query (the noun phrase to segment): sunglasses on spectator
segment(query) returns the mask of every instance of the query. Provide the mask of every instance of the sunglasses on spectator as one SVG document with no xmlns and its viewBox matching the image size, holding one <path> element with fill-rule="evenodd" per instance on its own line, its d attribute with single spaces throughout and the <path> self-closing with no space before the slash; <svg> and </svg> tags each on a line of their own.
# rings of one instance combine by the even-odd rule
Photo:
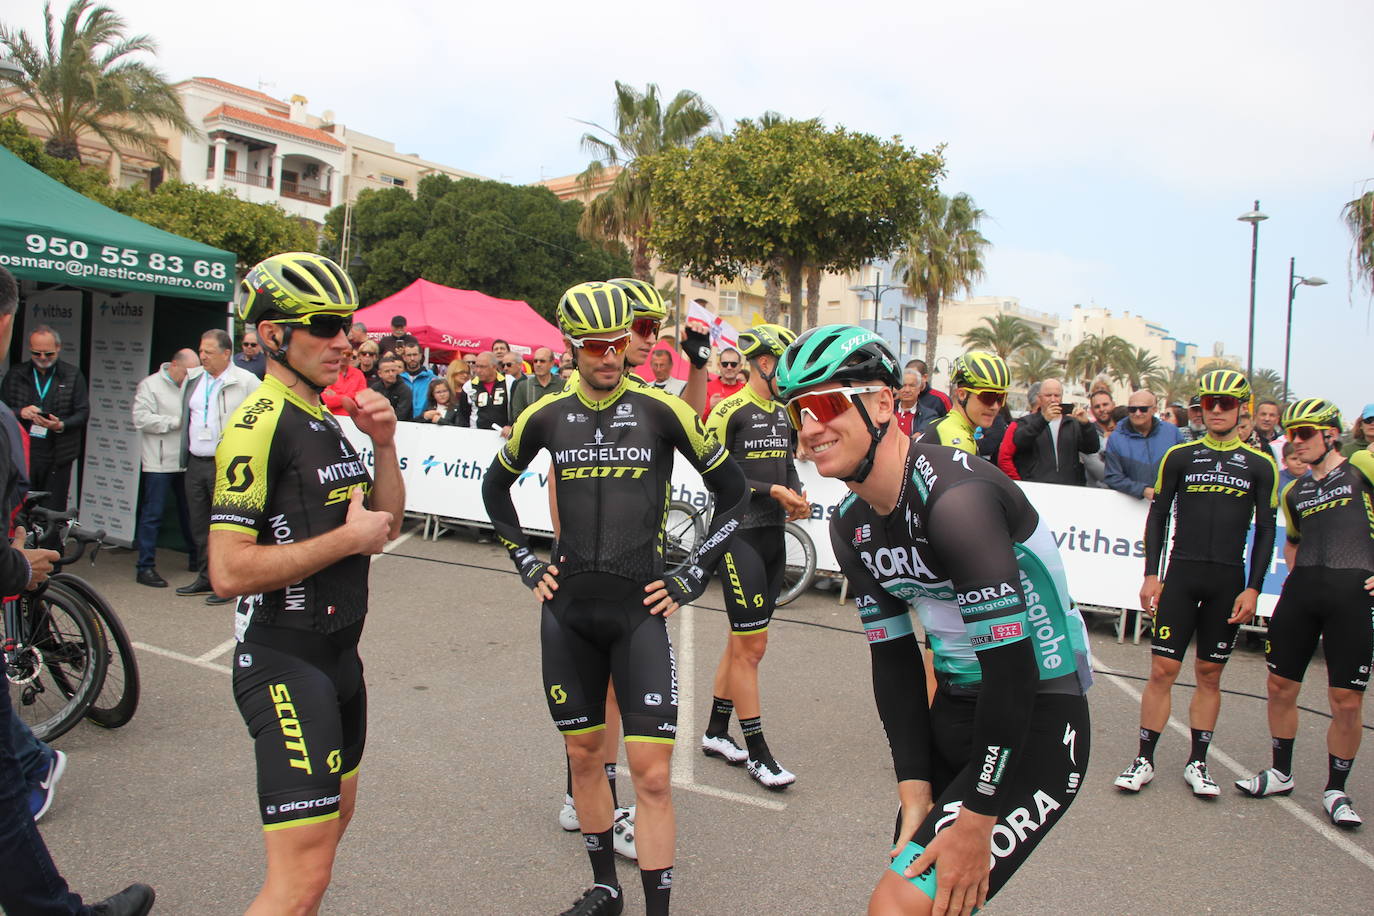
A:
<svg viewBox="0 0 1374 916">
<path fill-rule="evenodd" d="M 596 337 L 574 338 L 568 338 L 574 348 L 585 351 L 588 355 L 594 358 L 603 358 L 609 354 L 619 355 L 627 350 L 629 342 L 629 333 L 624 333 L 614 338 L 600 338 Z"/>
<path fill-rule="evenodd" d="M 1128 406 L 1127 410 L 1131 413 L 1137 413 L 1144 414 L 1153 410 L 1153 408 L 1147 405 L 1136 405 L 1134 406 Z"/>
<path fill-rule="evenodd" d="M 57 355 L 57 351 L 47 351 L 31 350 L 31 355 L 35 357 L 44 358 L 53 357 Z"/>
<path fill-rule="evenodd" d="M 633 332 L 641 337 L 646 338 L 656 337 L 660 331 L 661 325 L 661 321 L 650 318 L 637 318 L 631 324 L 631 328 Z"/>
<path fill-rule="evenodd" d="M 279 318 L 270 319 L 275 323 L 280 324 L 301 326 L 305 328 L 311 336 L 323 339 L 332 339 L 352 326 L 351 316 L 327 314 L 320 313 L 297 319 Z"/>
<path fill-rule="evenodd" d="M 795 429 L 801 430 L 806 416 L 810 416 L 819 423 L 827 424 L 854 407 L 854 395 L 882 390 L 882 386 L 865 386 L 861 387 L 847 387 L 800 395 L 787 402 L 786 408 L 789 419 Z"/>
<path fill-rule="evenodd" d="M 508 361 L 507 362 L 503 362 L 499 365 L 503 368 L 514 368 L 517 363 Z"/>
<path fill-rule="evenodd" d="M 1374 423 L 1374 415 L 1366 416 L 1361 418 L 1361 423 Z"/>
<path fill-rule="evenodd" d="M 981 403 L 989 407 L 1000 407 L 1005 403 L 1007 396 L 1007 392 L 990 390 L 968 389 L 972 395 L 976 397 Z"/>
<path fill-rule="evenodd" d="M 1327 428 L 1313 425 L 1297 425 L 1288 427 L 1285 431 L 1291 440 L 1300 442 L 1309 440 L 1322 432 Z"/>
<path fill-rule="evenodd" d="M 247 348 L 256 348 L 260 345 L 254 341 L 245 341 L 242 343 L 242 347 Z"/>
<path fill-rule="evenodd" d="M 719 365 L 723 368 L 732 368 L 740 366 L 740 361 L 731 361 L 721 360 Z"/>
<path fill-rule="evenodd" d="M 1234 409 L 1240 404 L 1240 400 L 1236 396 L 1216 395 L 1203 396 L 1201 403 L 1204 410 L 1209 412 L 1214 410 L 1229 411 Z"/>
<path fill-rule="evenodd" d="M 549 358 L 534 358 L 533 361 L 535 363 L 548 363 L 554 361 Z"/>
</svg>

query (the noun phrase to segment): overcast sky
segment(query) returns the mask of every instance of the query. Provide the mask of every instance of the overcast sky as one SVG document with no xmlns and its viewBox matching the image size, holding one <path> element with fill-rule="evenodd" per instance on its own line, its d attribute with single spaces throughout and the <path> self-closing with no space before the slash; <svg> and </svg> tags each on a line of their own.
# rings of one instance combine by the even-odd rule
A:
<svg viewBox="0 0 1374 916">
<path fill-rule="evenodd" d="M 1260 226 L 1256 365 L 1281 369 L 1289 258 L 1330 285 L 1298 292 L 1292 380 L 1296 393 L 1332 396 L 1349 412 L 1374 399 L 1368 293 L 1350 284 L 1348 237 L 1339 210 L 1374 178 L 1374 54 L 1374 4 L 1364 0 L 1208 0 L 1101 3 L 1076 0 L 874 3 L 745 2 L 568 7 L 566 3 L 459 4 L 240 0 L 226 7 L 189 7 L 179 0 L 108 0 L 131 25 L 160 41 L 159 64 L 171 79 L 210 75 L 285 97 L 298 92 L 352 128 L 395 141 L 399 150 L 514 183 L 573 173 L 586 165 L 578 119 L 609 123 L 614 80 L 699 91 L 728 123 L 770 110 L 902 140 L 921 149 L 946 143 L 946 192 L 968 192 L 988 213 L 988 273 L 977 293 L 1019 297 L 1026 307 L 1065 313 L 1077 302 L 1144 314 L 1209 353 L 1214 340 L 1244 356 L 1249 291 L 1250 229 L 1234 219 L 1258 198 L 1270 219 Z M 7 2 L 6 24 L 39 30 L 40 0 Z"/>
</svg>

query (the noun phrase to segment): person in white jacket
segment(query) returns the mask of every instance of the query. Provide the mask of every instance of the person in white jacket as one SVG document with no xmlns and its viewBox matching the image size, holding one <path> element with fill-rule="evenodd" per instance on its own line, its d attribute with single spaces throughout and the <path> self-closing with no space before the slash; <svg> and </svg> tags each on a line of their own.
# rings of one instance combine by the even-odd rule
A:
<svg viewBox="0 0 1374 916">
<path fill-rule="evenodd" d="M 131 417 L 139 432 L 142 470 L 142 487 L 136 535 L 137 562 L 136 582 L 150 587 L 165 588 L 168 584 L 155 568 L 157 542 L 168 495 L 174 496 L 184 537 L 191 552 L 191 567 L 197 568 L 196 549 L 190 530 L 184 485 L 185 464 L 181 457 L 180 433 L 182 422 L 182 396 L 187 377 L 199 373 L 200 360 L 192 349 L 181 349 L 155 372 L 137 384 Z"/>
</svg>

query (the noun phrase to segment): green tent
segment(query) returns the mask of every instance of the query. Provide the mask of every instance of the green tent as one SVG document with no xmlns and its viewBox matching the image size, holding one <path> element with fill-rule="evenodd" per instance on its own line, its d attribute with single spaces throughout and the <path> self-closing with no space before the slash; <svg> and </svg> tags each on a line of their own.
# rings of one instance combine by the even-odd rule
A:
<svg viewBox="0 0 1374 916">
<path fill-rule="evenodd" d="M 232 298 L 236 258 L 231 253 L 163 231 L 101 205 L 31 167 L 0 146 L 0 263 L 19 278 L 101 289 L 148 292 L 161 295 L 229 302 Z"/>
</svg>

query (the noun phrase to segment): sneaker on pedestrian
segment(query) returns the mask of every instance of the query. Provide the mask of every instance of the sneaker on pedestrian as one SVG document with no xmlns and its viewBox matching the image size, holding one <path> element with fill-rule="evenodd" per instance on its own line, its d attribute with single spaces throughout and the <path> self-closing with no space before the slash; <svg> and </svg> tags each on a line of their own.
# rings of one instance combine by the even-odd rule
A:
<svg viewBox="0 0 1374 916">
<path fill-rule="evenodd" d="M 569 795 L 565 794 L 565 800 L 559 814 L 559 823 L 563 830 L 571 832 L 580 830 L 580 821 L 575 807 L 573 798 Z"/>
<path fill-rule="evenodd" d="M 623 894 L 620 888 L 612 888 L 605 885 L 597 884 L 590 887 L 572 907 L 562 912 L 559 916 L 618 916 L 623 912 L 624 906 Z"/>
<path fill-rule="evenodd" d="M 1356 828 L 1362 824 L 1362 819 L 1354 810 L 1350 798 L 1341 790 L 1329 789 L 1324 792 L 1323 799 L 1323 807 L 1334 825 L 1350 829 Z"/>
<path fill-rule="evenodd" d="M 706 756 L 720 758 L 734 767 L 748 760 L 748 752 L 737 744 L 733 740 L 728 734 L 718 735 L 708 735 L 703 735 L 701 745 L 702 751 Z"/>
<path fill-rule="evenodd" d="M 164 578 L 160 576 L 155 568 L 149 567 L 138 569 L 136 575 L 136 583 L 146 586 L 157 588 L 164 588 L 168 587 L 168 583 Z"/>
<path fill-rule="evenodd" d="M 795 775 L 784 768 L 774 760 L 760 761 L 749 758 L 746 765 L 751 776 L 762 785 L 774 791 L 785 789 L 796 781 Z"/>
<path fill-rule="evenodd" d="M 1125 791 L 1138 792 L 1154 778 L 1155 771 L 1152 762 L 1144 757 L 1138 756 L 1132 762 L 1113 782 L 1116 787 Z"/>
<path fill-rule="evenodd" d="M 1292 776 L 1281 774 L 1272 767 L 1261 771 L 1250 777 L 1235 782 L 1236 787 L 1245 794 L 1254 797 L 1262 797 L 1292 794 L 1294 783 Z"/>
<path fill-rule="evenodd" d="M 637 851 L 635 841 L 634 806 L 616 808 L 614 817 L 613 836 L 614 851 L 621 856 L 633 860 L 637 860 Z"/>
<path fill-rule="evenodd" d="M 94 916 L 145 916 L 151 911 L 155 898 L 155 890 L 146 884 L 133 884 L 120 892 L 92 905 L 89 909 Z"/>
<path fill-rule="evenodd" d="M 49 810 L 55 797 L 55 789 L 64 772 L 67 761 L 67 755 L 59 750 L 54 750 L 54 756 L 45 779 L 30 788 L 30 809 L 35 822 L 41 819 Z"/>
<path fill-rule="evenodd" d="M 1195 796 L 1202 798 L 1214 798 L 1220 796 L 1220 788 L 1209 776 L 1207 764 L 1201 761 L 1190 761 L 1184 769 L 1184 780 Z"/>
</svg>

